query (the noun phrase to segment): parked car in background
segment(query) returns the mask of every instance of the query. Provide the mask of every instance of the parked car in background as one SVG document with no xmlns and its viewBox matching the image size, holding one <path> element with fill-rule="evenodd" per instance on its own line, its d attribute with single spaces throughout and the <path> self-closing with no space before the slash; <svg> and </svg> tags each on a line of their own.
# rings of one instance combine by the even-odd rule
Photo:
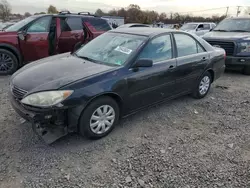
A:
<svg viewBox="0 0 250 188">
<path fill-rule="evenodd" d="M 13 107 L 18 114 L 32 123 L 36 133 L 48 143 L 52 142 L 68 133 L 77 131 L 81 134 L 90 138 L 100 138 L 110 133 L 121 117 L 126 116 L 149 106 L 187 94 L 191 94 L 196 98 L 202 98 L 206 96 L 212 83 L 221 76 L 225 68 L 225 51 L 220 48 L 214 48 L 201 38 L 185 32 L 156 28 L 126 28 L 112 30 L 91 41 L 72 54 L 66 53 L 46 58 L 27 65 L 20 69 L 11 77 L 10 84 L 11 90 L 10 99 Z"/>
<path fill-rule="evenodd" d="M 204 22 L 206 23 L 200 23 L 192 22 L 190 23 L 186 23 L 180 28 L 181 30 L 195 34 L 198 36 L 202 36 L 207 33 L 211 30 L 216 27 L 216 24 L 214 23 Z"/>
<path fill-rule="evenodd" d="M 52 55 L 73 51 L 76 47 L 89 41 L 103 33 L 111 29 L 107 21 L 98 17 L 92 15 L 88 13 L 82 12 L 76 14 L 72 14 L 69 12 L 60 12 L 59 14 L 51 15 L 38 15 L 29 17 L 9 27 L 3 32 L 0 33 L 0 57 L 2 57 L 2 61 L 0 63 L 0 75 L 12 74 L 21 66 L 29 62 L 33 61 Z"/>
<path fill-rule="evenodd" d="M 225 49 L 226 53 L 226 66 L 227 68 L 236 69 L 241 71 L 245 74 L 250 75 L 250 17 L 236 17 L 234 18 L 227 18 L 222 21 L 212 31 L 204 35 L 203 38 L 212 45 L 218 47 Z"/>
<path fill-rule="evenodd" d="M 4 23 L 0 23 L 0 31 L 2 31 L 6 29 L 12 25 L 16 24 L 14 23 L 16 22 L 2 22 Z"/>
<path fill-rule="evenodd" d="M 122 28 L 126 28 L 139 27 L 150 27 L 150 25 L 143 24 L 137 23 L 131 23 L 129 24 L 125 24 L 118 27 L 116 28 L 118 29 Z"/>
<path fill-rule="evenodd" d="M 124 25 L 124 17 L 114 16 L 102 16 L 101 18 L 105 19 L 108 22 L 112 29 L 116 29 L 118 27 L 122 25 Z"/>
</svg>

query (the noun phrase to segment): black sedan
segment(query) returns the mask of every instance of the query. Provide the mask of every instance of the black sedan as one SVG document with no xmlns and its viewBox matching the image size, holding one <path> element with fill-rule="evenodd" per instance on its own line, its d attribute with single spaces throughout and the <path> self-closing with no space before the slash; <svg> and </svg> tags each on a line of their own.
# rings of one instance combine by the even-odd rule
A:
<svg viewBox="0 0 250 188">
<path fill-rule="evenodd" d="M 70 132 L 77 132 L 90 138 L 96 139 L 108 135 L 117 123 L 119 119 L 151 105 L 178 97 L 182 95 L 191 94 L 196 98 L 203 98 L 209 91 L 211 83 L 221 76 L 225 68 L 225 50 L 213 47 L 200 38 L 184 32 L 172 30 L 153 28 L 130 28 L 126 29 L 113 30 L 101 35 L 73 53 L 61 54 L 36 61 L 23 67 L 12 76 L 10 83 L 10 94 L 12 106 L 19 115 L 32 123 L 35 132 L 47 142 L 51 143 Z"/>
</svg>

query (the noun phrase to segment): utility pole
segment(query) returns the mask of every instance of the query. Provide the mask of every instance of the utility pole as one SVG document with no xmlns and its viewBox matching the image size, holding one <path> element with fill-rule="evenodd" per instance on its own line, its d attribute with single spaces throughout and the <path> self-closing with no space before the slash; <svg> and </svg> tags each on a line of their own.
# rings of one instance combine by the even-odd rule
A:
<svg viewBox="0 0 250 188">
<path fill-rule="evenodd" d="M 226 12 L 226 16 L 227 18 L 229 8 L 228 6 Z"/>
<path fill-rule="evenodd" d="M 239 10 L 241 6 L 237 6 L 237 12 L 236 16 L 238 17 L 238 16 L 240 12 L 240 10 Z"/>
</svg>

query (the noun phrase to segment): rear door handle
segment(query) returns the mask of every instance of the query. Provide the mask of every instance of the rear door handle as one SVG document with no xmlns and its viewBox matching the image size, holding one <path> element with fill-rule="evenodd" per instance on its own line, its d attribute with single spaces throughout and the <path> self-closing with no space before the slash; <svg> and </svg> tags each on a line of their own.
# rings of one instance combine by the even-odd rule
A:
<svg viewBox="0 0 250 188">
<path fill-rule="evenodd" d="M 170 69 L 172 69 L 176 67 L 174 65 L 170 65 L 169 68 Z"/>
<path fill-rule="evenodd" d="M 208 58 L 204 57 L 203 56 L 202 61 L 206 61 L 207 59 Z"/>
<path fill-rule="evenodd" d="M 168 69 L 170 70 L 168 71 L 172 71 L 177 67 L 175 65 L 170 65 Z"/>
</svg>

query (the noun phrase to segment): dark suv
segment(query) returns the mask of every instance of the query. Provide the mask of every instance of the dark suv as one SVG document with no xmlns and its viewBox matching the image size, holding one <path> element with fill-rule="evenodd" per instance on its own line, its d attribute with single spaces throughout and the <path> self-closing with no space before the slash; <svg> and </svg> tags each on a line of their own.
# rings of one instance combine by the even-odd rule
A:
<svg viewBox="0 0 250 188">
<path fill-rule="evenodd" d="M 107 21 L 99 17 L 97 17 L 88 13 L 82 12 L 76 14 L 72 14 L 69 12 L 60 12 L 59 14 L 53 15 L 38 15 L 29 17 L 7 28 L 4 32 L 0 32 L 0 75 L 4 75 L 11 74 L 17 70 L 21 66 L 29 62 L 37 60 L 52 55 L 72 51 L 82 44 L 86 43 L 101 34 L 111 29 Z"/>
<path fill-rule="evenodd" d="M 210 32 L 204 35 L 203 38 L 212 45 L 218 47 L 224 48 L 226 52 L 226 67 L 229 68 L 237 69 L 241 70 L 244 74 L 250 75 L 250 17 L 238 17 L 234 18 L 227 18 L 225 19 L 221 22 Z"/>
</svg>

